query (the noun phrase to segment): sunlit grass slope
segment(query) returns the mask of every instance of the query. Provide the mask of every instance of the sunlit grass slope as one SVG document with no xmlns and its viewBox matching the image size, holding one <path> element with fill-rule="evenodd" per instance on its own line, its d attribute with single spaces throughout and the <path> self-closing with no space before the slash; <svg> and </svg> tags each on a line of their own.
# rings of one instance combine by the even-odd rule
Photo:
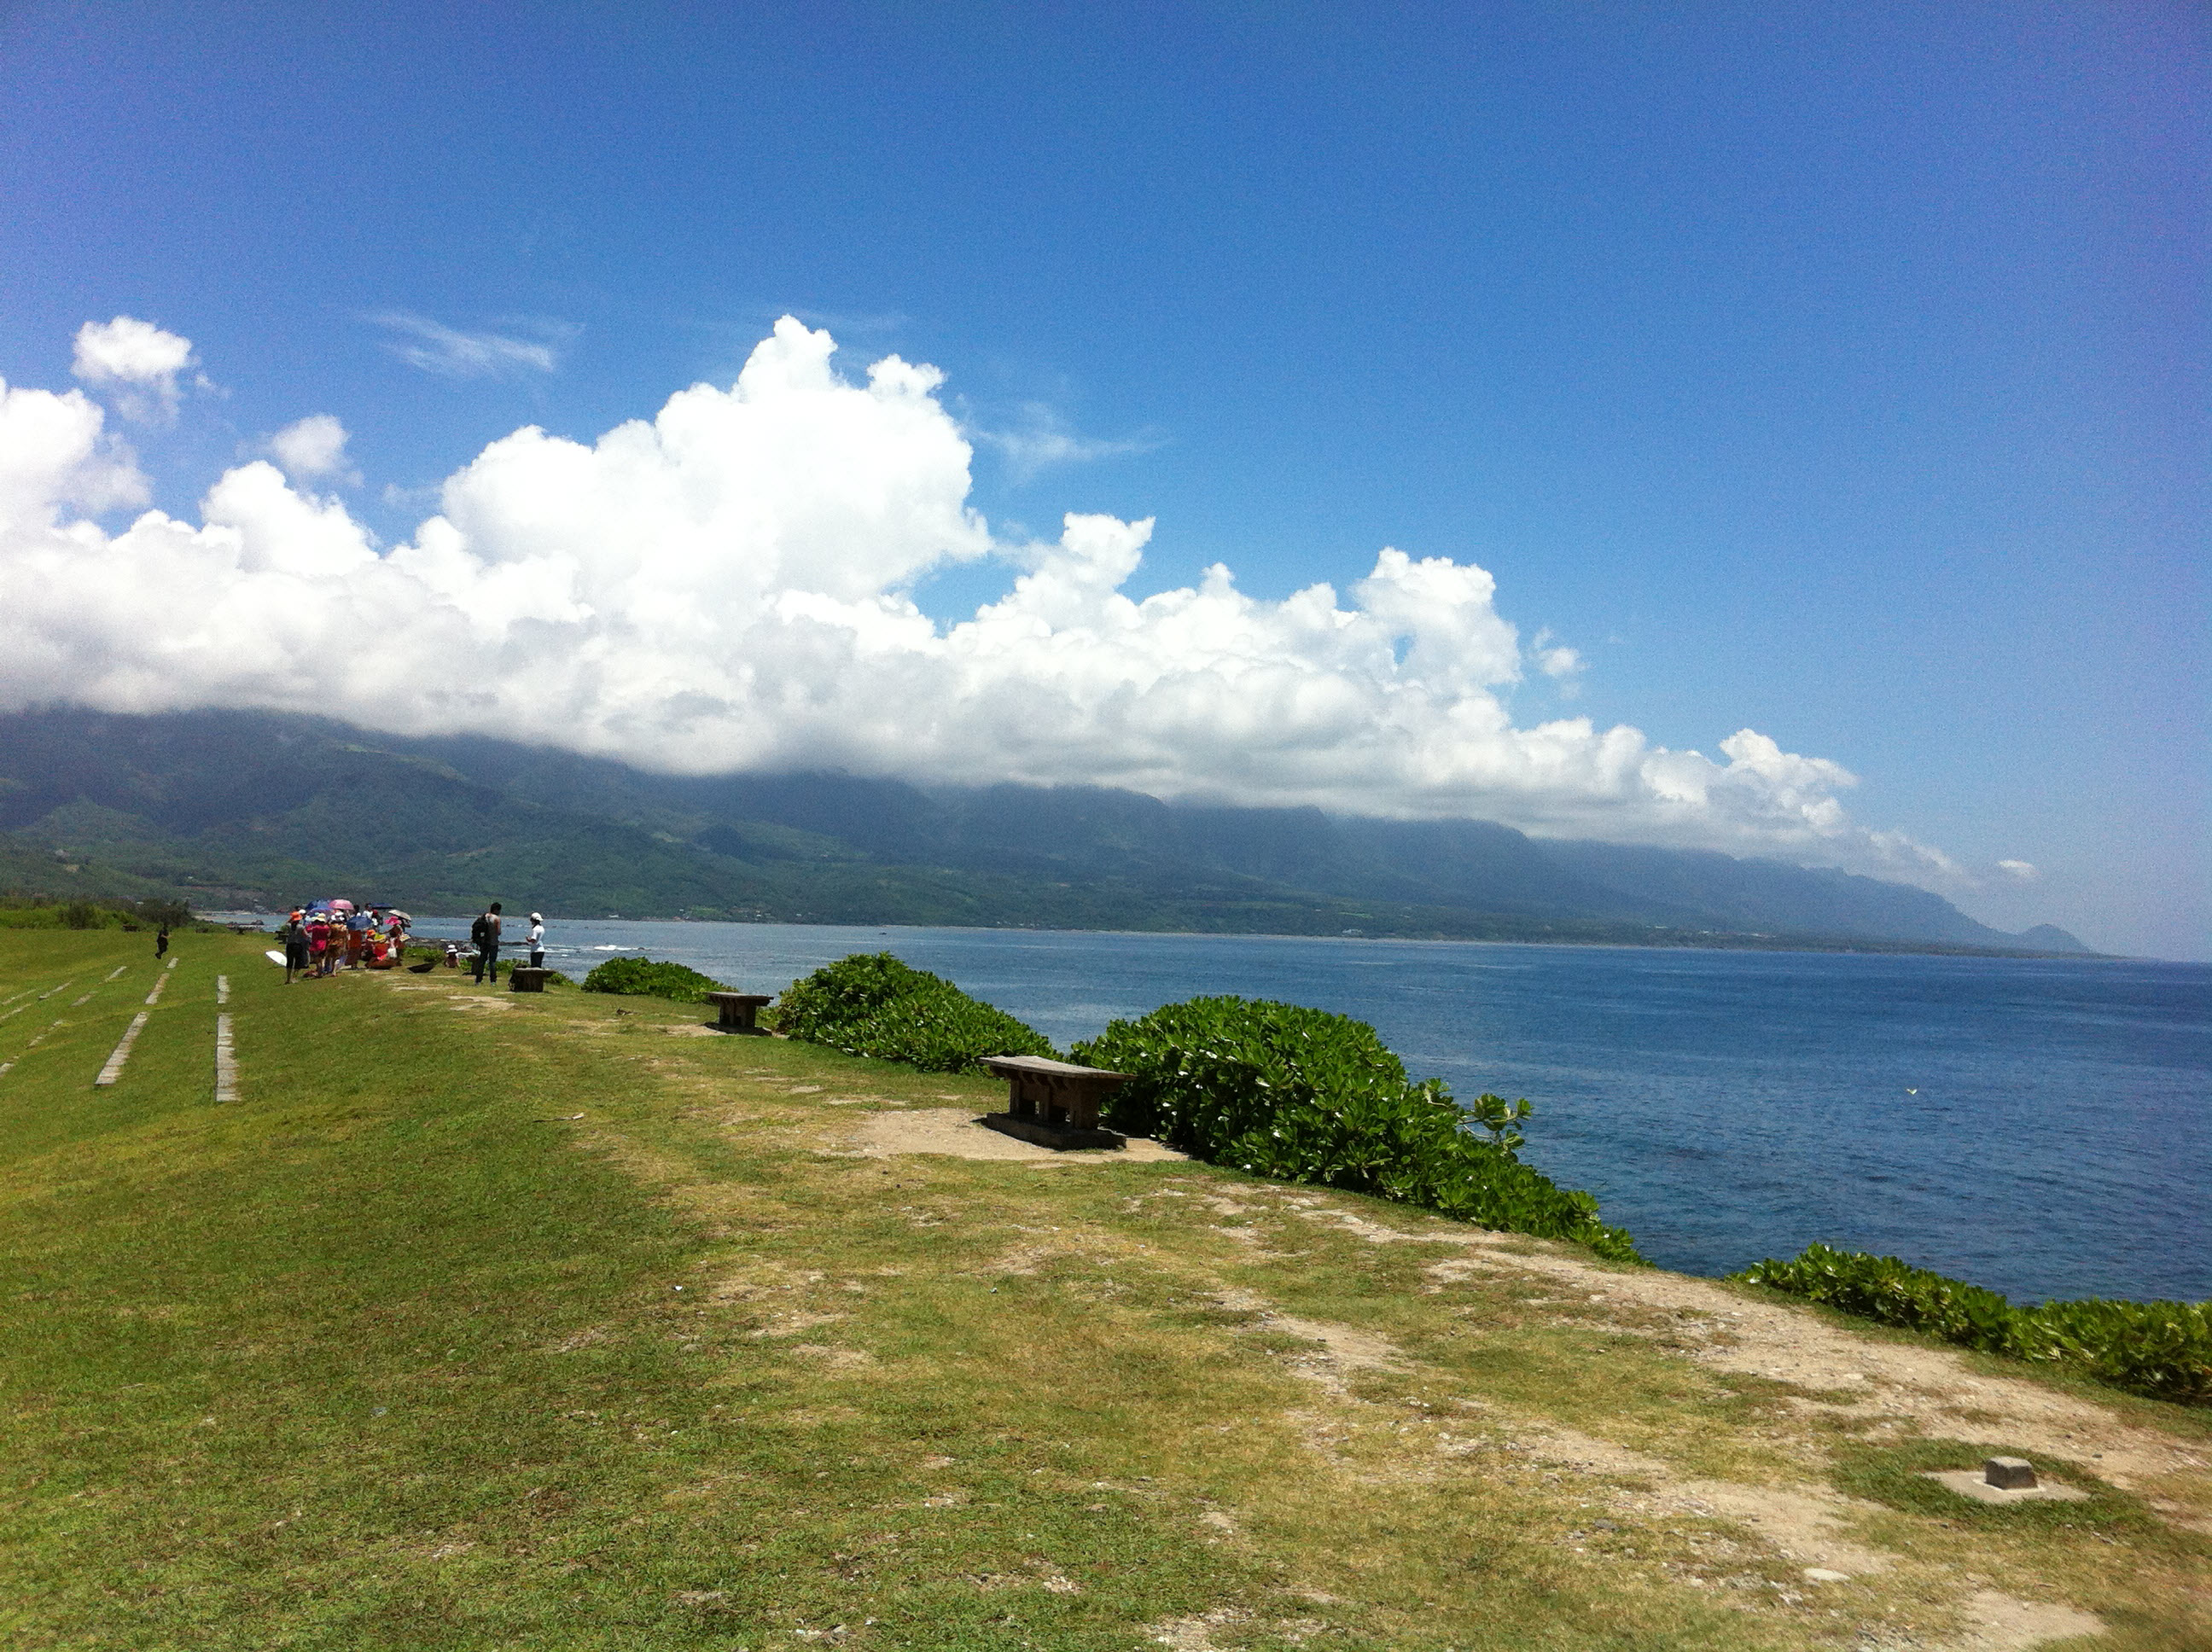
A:
<svg viewBox="0 0 2212 1652">
<path fill-rule="evenodd" d="M 1479 1254 L 1446 1222 L 1188 1163 L 991 1161 L 896 1151 L 983 1108 L 992 1088 L 781 1042 L 703 1036 L 697 1008 L 562 993 L 526 999 L 439 974 L 285 984 L 250 938 L 186 934 L 157 1004 L 150 937 L 93 932 L 0 935 L 0 1643 L 13 1648 L 1801 1648 L 1972 1633 L 1979 1597 L 2103 1618 L 2103 1647 L 2181 1647 L 2203 1633 L 2203 1477 L 2143 1470 L 2131 1491 L 2103 1485 L 2087 1436 L 2065 1472 L 2096 1496 L 2022 1512 L 1930 1504 L 1918 1468 L 1977 1450 L 1853 1413 L 1855 1400 L 1691 1358 L 1684 1317 L 1603 1294 L 1612 1275 L 1565 1246 L 1503 1239 Z M 2049 1386 L 2049 1404 L 2106 1418 L 2112 1438 L 2204 1450 L 2204 1423 L 2172 1407 Z M 1784 1509 L 1816 1498 L 1837 1542 L 1886 1556 L 1838 1583 L 1808 1582 L 1808 1549 L 1746 1509 Z M 234 1017 L 241 1099 L 213 1102 L 216 1015 Z M 2004 1370 L 1895 1337 L 1867 1346 L 1960 1371 Z M 92 1078 L 138 1011 L 149 1018 L 118 1084 Z"/>
</svg>

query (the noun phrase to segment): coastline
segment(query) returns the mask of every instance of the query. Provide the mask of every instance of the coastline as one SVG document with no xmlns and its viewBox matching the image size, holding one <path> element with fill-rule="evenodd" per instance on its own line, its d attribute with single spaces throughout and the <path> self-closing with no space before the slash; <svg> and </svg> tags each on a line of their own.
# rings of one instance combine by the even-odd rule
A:
<svg viewBox="0 0 2212 1652">
<path fill-rule="evenodd" d="M 1036 924 L 990 925 L 884 923 L 836 919 L 697 916 L 681 912 L 664 914 L 567 913 L 547 908 L 548 921 L 706 924 L 848 929 L 965 930 L 975 932 L 1194 938 L 1241 938 L 1324 942 L 1358 940 L 1506 946 L 1536 945 L 1611 950 L 1748 951 L 2157 963 L 2170 962 L 2087 951 L 2001 948 L 1960 943 L 1924 942 L 1875 938 L 1726 932 L 1662 932 L 1662 937 L 1590 938 L 1556 932 L 1557 926 L 1543 925 L 1527 934 L 1459 934 L 1435 932 L 1281 930 L 1231 928 L 1189 929 L 1099 928 Z M 262 908 L 211 908 L 203 914 L 212 921 L 271 920 L 282 914 Z M 426 911 L 419 920 L 434 924 L 467 923 L 467 915 Z"/>
</svg>

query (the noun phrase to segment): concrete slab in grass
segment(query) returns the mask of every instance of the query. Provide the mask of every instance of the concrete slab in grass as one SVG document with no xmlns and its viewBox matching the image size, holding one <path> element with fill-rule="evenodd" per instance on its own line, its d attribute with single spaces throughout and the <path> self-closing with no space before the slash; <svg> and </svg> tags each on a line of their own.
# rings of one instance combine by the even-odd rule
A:
<svg viewBox="0 0 2212 1652">
<path fill-rule="evenodd" d="M 2005 1504 L 2039 1500 L 2079 1501 L 2089 1496 L 2086 1491 L 2045 1479 L 2033 1486 L 2008 1488 L 1990 1485 L 1982 1468 L 1929 1473 L 1923 1475 L 1960 1494 L 1985 1503 Z"/>
</svg>

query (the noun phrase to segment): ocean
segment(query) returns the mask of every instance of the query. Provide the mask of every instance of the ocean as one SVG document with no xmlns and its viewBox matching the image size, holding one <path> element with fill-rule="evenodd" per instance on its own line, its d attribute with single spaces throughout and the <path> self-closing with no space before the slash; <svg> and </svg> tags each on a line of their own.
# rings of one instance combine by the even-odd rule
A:
<svg viewBox="0 0 2212 1652">
<path fill-rule="evenodd" d="M 1895 1255 L 2027 1301 L 2085 1296 L 2201 1300 L 2212 1296 L 2212 967 L 2162 963 L 1025 931 L 568 920 L 550 926 L 550 963 L 579 978 L 597 961 L 629 952 L 681 962 L 742 989 L 769 993 L 848 952 L 889 951 L 1030 1023 L 1062 1047 L 1120 1018 L 1202 993 L 1234 993 L 1305 1004 L 1372 1023 L 1415 1078 L 1441 1077 L 1462 1096 L 1489 1090 L 1533 1102 L 1523 1157 L 1565 1184 L 1588 1188 L 1656 1264 L 1692 1273 L 1719 1274 L 1819 1242 Z M 465 936 L 466 920 L 419 923 L 419 934 Z"/>
</svg>

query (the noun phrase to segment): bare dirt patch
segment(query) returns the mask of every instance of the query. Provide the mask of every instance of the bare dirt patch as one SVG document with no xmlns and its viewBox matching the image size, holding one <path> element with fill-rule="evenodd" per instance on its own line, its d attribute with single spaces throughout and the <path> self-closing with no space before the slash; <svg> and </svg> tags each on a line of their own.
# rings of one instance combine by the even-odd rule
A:
<svg viewBox="0 0 2212 1652">
<path fill-rule="evenodd" d="M 1966 1623 L 1963 1634 L 1950 1643 L 1955 1652 L 2023 1652 L 2051 1641 L 2105 1633 L 2106 1626 L 2095 1615 L 2057 1603 L 2024 1601 L 1993 1590 L 1981 1590 L 1968 1598 L 1964 1607 Z"/>
<path fill-rule="evenodd" d="M 2137 1480 L 2203 1472 L 2208 1466 L 2203 1449 L 2126 1423 L 2103 1406 L 2027 1381 L 1981 1373 L 1949 1350 L 1885 1341 L 1832 1326 L 1809 1310 L 1762 1302 L 1716 1282 L 1657 1271 L 1612 1272 L 1564 1254 L 1511 1248 L 1497 1235 L 1437 1236 L 1464 1246 L 1464 1254 L 1438 1261 L 1424 1271 L 1441 1286 L 1480 1272 L 1531 1272 L 1577 1286 L 1600 1313 L 1607 1303 L 1674 1315 L 1674 1339 L 1693 1359 L 1716 1369 L 1775 1379 L 1808 1390 L 1863 1394 L 1845 1408 L 1855 1419 L 1910 1421 L 1930 1433 L 2050 1455 L 2097 1458 L 2104 1477 L 2124 1490 Z"/>
<path fill-rule="evenodd" d="M 887 1157 L 909 1154 L 940 1154 L 968 1159 L 1066 1163 L 1142 1163 L 1185 1159 L 1186 1156 L 1146 1139 L 1132 1139 L 1124 1149 L 1058 1151 L 1017 1139 L 975 1123 L 976 1114 L 965 1108 L 889 1110 L 852 1121 L 848 1134 L 838 1145 L 863 1157 Z"/>
<path fill-rule="evenodd" d="M 1154 1641 L 1177 1652 L 1217 1652 L 1212 1631 L 1245 1619 L 1247 1614 L 1234 1608 L 1222 1608 L 1206 1614 L 1170 1620 L 1152 1626 L 1149 1632 Z"/>
<path fill-rule="evenodd" d="M 857 1370 L 872 1367 L 876 1363 L 873 1356 L 865 1351 L 819 1344 L 796 1344 L 788 1350 L 792 1355 L 810 1360 L 823 1369 L 833 1370 Z"/>
<path fill-rule="evenodd" d="M 797 1311 L 778 1315 L 767 1324 L 747 1333 L 755 1339 L 775 1339 L 793 1336 L 826 1325 L 840 1321 L 850 1316 L 841 1314 Z"/>
</svg>

